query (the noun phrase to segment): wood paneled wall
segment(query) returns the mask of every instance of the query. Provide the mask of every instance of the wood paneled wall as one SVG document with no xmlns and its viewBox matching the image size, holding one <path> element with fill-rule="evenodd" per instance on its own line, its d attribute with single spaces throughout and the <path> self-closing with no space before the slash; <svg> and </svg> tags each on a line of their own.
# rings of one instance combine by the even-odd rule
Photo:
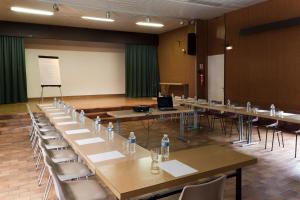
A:
<svg viewBox="0 0 300 200">
<path fill-rule="evenodd" d="M 190 25 L 168 32 L 159 35 L 158 57 L 159 61 L 160 75 L 160 82 L 174 82 L 189 83 L 189 96 L 193 97 L 195 94 L 195 70 L 196 56 L 192 56 L 182 52 L 183 48 L 187 50 L 187 34 L 194 31 L 194 25 Z"/>
<path fill-rule="evenodd" d="M 239 34 L 240 29 L 262 24 L 278 21 L 300 16 L 300 0 L 271 0 L 259 4 L 232 12 L 225 15 L 226 33 L 226 42 L 234 47 L 232 51 L 226 51 L 225 63 L 225 88 L 226 98 L 245 104 L 248 101 L 261 106 L 268 107 L 273 103 L 279 108 L 288 111 L 300 111 L 300 25 L 276 30 L 263 32 L 245 36 Z"/>
<path fill-rule="evenodd" d="M 208 21 L 208 25 L 207 27 L 208 31 L 207 42 L 208 48 L 207 46 L 208 56 L 213 55 L 224 54 L 225 40 L 225 17 L 223 16 L 221 16 Z"/>
</svg>

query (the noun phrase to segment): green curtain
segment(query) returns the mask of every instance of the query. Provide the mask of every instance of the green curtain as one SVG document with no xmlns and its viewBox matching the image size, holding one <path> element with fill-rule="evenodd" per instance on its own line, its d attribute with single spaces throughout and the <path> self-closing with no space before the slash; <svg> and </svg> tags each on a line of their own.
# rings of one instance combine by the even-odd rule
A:
<svg viewBox="0 0 300 200">
<path fill-rule="evenodd" d="M 25 60 L 25 56 L 24 43 L 23 38 L 4 36 L 0 36 L 0 104 L 10 103 L 23 102 L 27 101 L 27 92 L 26 77 Z"/>
<path fill-rule="evenodd" d="M 159 89 L 159 74 L 157 54 L 157 47 L 148 45 L 137 45 L 127 44 L 125 50 L 126 85 L 126 97 L 150 97 L 157 96 Z"/>
</svg>

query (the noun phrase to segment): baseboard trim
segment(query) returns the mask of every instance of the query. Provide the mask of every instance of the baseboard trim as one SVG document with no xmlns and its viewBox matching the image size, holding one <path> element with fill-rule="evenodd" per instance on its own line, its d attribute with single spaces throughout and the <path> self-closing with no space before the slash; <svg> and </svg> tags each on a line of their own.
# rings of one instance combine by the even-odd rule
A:
<svg viewBox="0 0 300 200">
<path fill-rule="evenodd" d="M 107 97 L 125 97 L 125 94 L 103 94 L 99 95 L 86 95 L 70 96 L 63 96 L 64 99 L 77 99 L 90 98 Z M 28 98 L 29 101 L 35 101 L 40 100 L 40 97 L 36 97 L 32 98 Z M 53 96 L 51 97 L 44 97 L 44 100 L 51 100 L 57 96 Z M 56 97 L 59 98 L 61 97 Z"/>
</svg>

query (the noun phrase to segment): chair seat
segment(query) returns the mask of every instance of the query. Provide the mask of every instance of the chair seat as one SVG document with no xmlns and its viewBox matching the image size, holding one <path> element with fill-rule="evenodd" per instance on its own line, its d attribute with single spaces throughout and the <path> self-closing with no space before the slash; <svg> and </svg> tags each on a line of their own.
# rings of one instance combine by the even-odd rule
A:
<svg viewBox="0 0 300 200">
<path fill-rule="evenodd" d="M 75 160 L 77 159 L 77 156 L 73 150 L 65 149 L 67 150 L 51 150 L 48 152 L 52 161 L 55 163 L 65 162 Z"/>
<path fill-rule="evenodd" d="M 277 131 L 280 131 L 290 133 L 294 133 L 300 130 L 300 125 L 296 124 L 286 123 L 279 123 L 279 124 L 276 128 Z"/>
<path fill-rule="evenodd" d="M 62 181 L 65 181 L 78 178 L 85 177 L 92 175 L 92 173 L 84 164 L 75 162 L 70 162 L 72 163 L 66 163 L 56 164 L 55 166 L 58 178 Z"/>
<path fill-rule="evenodd" d="M 100 184 L 95 180 L 80 180 L 82 181 L 78 181 L 64 182 L 62 184 L 62 189 L 64 193 L 64 195 L 66 199 L 79 200 L 102 200 L 107 199 L 107 194 L 106 192 Z"/>
<path fill-rule="evenodd" d="M 53 126 L 46 126 L 48 127 L 44 127 L 39 129 L 41 131 L 39 132 L 46 133 L 44 132 L 54 131 L 55 129 L 55 127 Z"/>
<path fill-rule="evenodd" d="M 47 150 L 55 149 L 64 148 L 68 147 L 68 145 L 65 141 L 61 140 L 45 140 L 45 146 Z"/>
<path fill-rule="evenodd" d="M 276 120 L 268 119 L 261 119 L 259 118 L 258 120 L 253 122 L 252 125 L 254 127 L 266 127 L 276 123 Z"/>
<path fill-rule="evenodd" d="M 46 132 L 40 136 L 42 137 L 42 138 L 46 140 L 51 139 L 57 139 L 61 137 L 61 136 L 58 132 L 52 131 L 50 132 Z"/>
</svg>

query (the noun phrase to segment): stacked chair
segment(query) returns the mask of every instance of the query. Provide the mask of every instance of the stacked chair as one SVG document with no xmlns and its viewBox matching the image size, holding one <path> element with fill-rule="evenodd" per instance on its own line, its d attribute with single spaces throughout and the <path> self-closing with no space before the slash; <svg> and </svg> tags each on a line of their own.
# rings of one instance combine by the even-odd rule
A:
<svg viewBox="0 0 300 200">
<path fill-rule="evenodd" d="M 77 154 L 70 148 L 68 144 L 47 118 L 46 116 L 32 113 L 31 108 L 27 105 L 29 115 L 32 121 L 32 126 L 29 135 L 30 140 L 33 151 L 33 156 L 35 160 L 35 166 L 36 170 L 39 170 L 38 180 L 38 184 L 40 187 L 47 168 L 49 174 L 43 199 L 44 200 L 48 199 L 49 193 L 53 184 L 57 199 L 64 200 L 73 199 L 71 200 L 107 199 L 107 193 L 103 188 L 96 180 L 92 171 L 83 163 L 78 161 L 80 160 Z"/>
</svg>

